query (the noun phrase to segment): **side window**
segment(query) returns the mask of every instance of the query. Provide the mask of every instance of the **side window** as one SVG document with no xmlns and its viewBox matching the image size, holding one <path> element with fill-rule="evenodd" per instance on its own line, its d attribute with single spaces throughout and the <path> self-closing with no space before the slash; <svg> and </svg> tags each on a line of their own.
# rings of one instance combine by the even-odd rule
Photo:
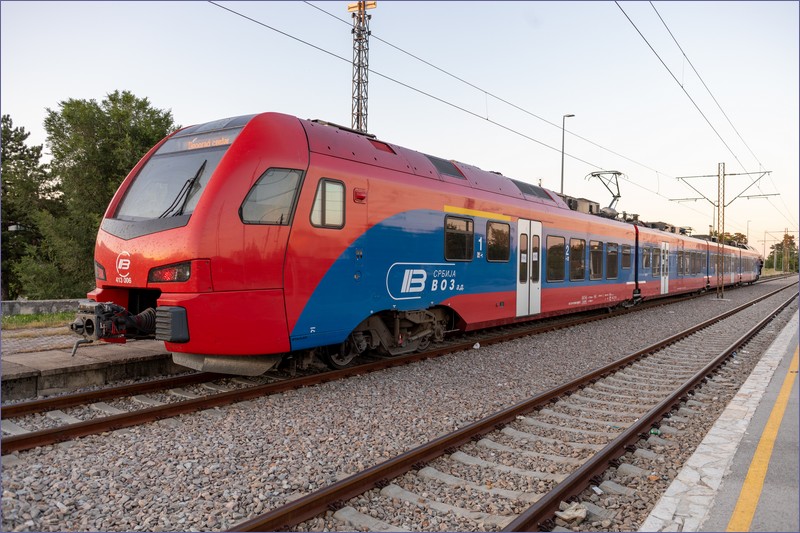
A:
<svg viewBox="0 0 800 533">
<path fill-rule="evenodd" d="M 531 244 L 531 257 L 530 261 L 531 267 L 530 279 L 532 283 L 536 283 L 540 281 L 540 264 L 539 257 L 540 247 L 539 236 L 533 234 Z"/>
<path fill-rule="evenodd" d="M 642 248 L 642 267 L 643 271 L 645 270 L 649 270 L 651 265 L 651 248 Z"/>
<path fill-rule="evenodd" d="M 486 234 L 487 246 L 487 261 L 505 262 L 509 261 L 510 255 L 510 224 L 495 222 L 488 222 Z"/>
<path fill-rule="evenodd" d="M 446 216 L 445 221 L 445 259 L 453 261 L 471 261 L 473 256 L 474 236 L 474 224 L 472 219 L 462 218 L 458 217 Z"/>
<path fill-rule="evenodd" d="M 527 253 L 528 245 L 528 234 L 522 233 L 519 239 L 519 262 L 518 266 L 519 276 L 519 283 L 528 283 L 528 257 Z"/>
<path fill-rule="evenodd" d="M 677 251 L 677 258 L 676 275 L 681 276 L 683 275 L 683 263 L 684 255 L 683 251 L 678 250 L 680 251 Z"/>
<path fill-rule="evenodd" d="M 570 241 L 570 280 L 575 281 L 585 280 L 585 240 L 572 238 Z"/>
<path fill-rule="evenodd" d="M 606 266 L 606 279 L 616 279 L 618 276 L 619 263 L 618 258 L 618 243 L 607 243 Z"/>
<path fill-rule="evenodd" d="M 652 276 L 660 277 L 661 275 L 660 268 L 661 270 L 661 252 L 660 248 L 653 248 L 652 267 Z"/>
<path fill-rule="evenodd" d="M 547 272 L 546 277 L 547 281 L 563 281 L 565 272 L 565 237 L 548 236 L 546 240 L 547 250 L 546 266 Z"/>
<path fill-rule="evenodd" d="M 622 245 L 622 269 L 630 269 L 632 264 L 632 260 L 631 247 L 630 245 Z"/>
<path fill-rule="evenodd" d="M 257 181 L 248 193 L 239 211 L 241 220 L 246 224 L 288 225 L 292 212 L 302 172 L 299 170 L 270 168 Z"/>
<path fill-rule="evenodd" d="M 602 279 L 603 255 L 603 243 L 599 241 L 590 241 L 590 279 L 595 280 Z"/>
<path fill-rule="evenodd" d="M 343 228 L 345 217 L 344 207 L 345 187 L 343 183 L 325 178 L 320 180 L 313 205 L 311 215 L 311 222 L 313 226 L 328 228 Z"/>
</svg>

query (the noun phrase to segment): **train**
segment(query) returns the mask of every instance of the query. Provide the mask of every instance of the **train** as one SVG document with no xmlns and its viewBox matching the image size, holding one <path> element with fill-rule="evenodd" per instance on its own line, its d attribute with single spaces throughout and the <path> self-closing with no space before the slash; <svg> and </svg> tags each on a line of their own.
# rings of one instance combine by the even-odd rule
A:
<svg viewBox="0 0 800 533">
<path fill-rule="evenodd" d="M 176 364 L 198 370 L 241 375 L 260 375 L 284 361 L 322 360 L 333 368 L 343 368 L 367 352 L 393 356 L 422 350 L 454 331 L 463 332 L 601 308 L 635 305 L 643 300 L 757 281 L 763 261 L 753 248 L 659 230 L 638 222 L 572 210 L 563 197 L 545 188 L 469 165 L 411 150 L 336 124 L 271 112 L 224 119 L 184 128 L 164 138 L 143 157 L 123 181 L 106 209 L 97 236 L 94 261 L 96 286 L 80 306 L 71 329 L 82 337 L 74 345 L 100 340 L 113 343 L 143 336 L 163 341 Z"/>
</svg>

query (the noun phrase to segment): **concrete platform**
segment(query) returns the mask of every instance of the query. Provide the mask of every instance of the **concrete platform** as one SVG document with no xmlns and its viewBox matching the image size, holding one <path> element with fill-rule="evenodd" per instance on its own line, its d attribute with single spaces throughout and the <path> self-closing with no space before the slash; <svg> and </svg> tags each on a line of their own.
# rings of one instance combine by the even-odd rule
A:
<svg viewBox="0 0 800 533">
<path fill-rule="evenodd" d="M 768 350 L 751 375 L 733 399 L 641 527 L 640 531 L 747 531 L 800 532 L 800 466 L 798 394 L 798 312 L 793 317 Z"/>
<path fill-rule="evenodd" d="M 171 374 L 185 371 L 186 369 L 173 364 L 170 354 L 165 350 L 163 342 L 152 340 L 136 340 L 121 344 L 97 343 L 81 346 L 74 357 L 70 357 L 71 347 L 36 350 L 37 344 L 42 344 L 43 337 L 30 336 L 32 351 L 18 351 L 10 353 L 3 349 L 1 370 L 2 376 L 2 400 L 31 398 L 93 385 L 100 385 L 117 380 L 161 374 Z"/>
</svg>

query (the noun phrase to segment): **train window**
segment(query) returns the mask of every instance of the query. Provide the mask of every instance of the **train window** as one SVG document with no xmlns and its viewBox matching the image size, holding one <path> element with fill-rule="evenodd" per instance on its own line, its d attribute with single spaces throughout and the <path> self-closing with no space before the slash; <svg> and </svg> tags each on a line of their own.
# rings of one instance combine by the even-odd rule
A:
<svg viewBox="0 0 800 533">
<path fill-rule="evenodd" d="M 584 280 L 586 275 L 585 260 L 585 240 L 572 238 L 570 241 L 570 280 L 575 281 L 580 281 Z"/>
<path fill-rule="evenodd" d="M 599 241 L 590 241 L 590 279 L 593 280 L 602 279 L 603 245 L 603 243 Z"/>
<path fill-rule="evenodd" d="M 166 147 L 168 141 L 147 161 L 128 188 L 113 218 L 129 221 L 135 221 L 164 219 L 175 216 L 188 215 L 192 213 L 200 198 L 210 177 L 229 146 L 223 146 L 185 151 L 175 151 L 175 147 Z"/>
<path fill-rule="evenodd" d="M 652 260 L 651 265 L 652 263 L 652 275 L 659 277 L 661 276 L 660 268 L 661 270 L 661 253 L 660 255 L 661 250 L 658 248 L 653 248 Z"/>
<path fill-rule="evenodd" d="M 632 264 L 632 260 L 631 247 L 630 245 L 622 245 L 622 269 L 630 269 Z"/>
<path fill-rule="evenodd" d="M 651 252 L 652 252 L 651 248 L 642 248 L 642 267 L 643 271 L 650 269 L 651 261 Z M 645 273 L 647 272 L 642 272 Z"/>
<path fill-rule="evenodd" d="M 607 243 L 606 258 L 606 279 L 616 279 L 618 276 L 618 243 Z"/>
<path fill-rule="evenodd" d="M 547 251 L 546 264 L 547 273 L 546 276 L 547 281 L 563 281 L 565 273 L 565 237 L 548 236 L 546 240 Z"/>
<path fill-rule="evenodd" d="M 539 235 L 533 235 L 531 242 L 531 257 L 530 262 L 531 266 L 530 281 L 537 284 L 540 280 L 540 263 L 539 258 L 540 246 Z"/>
<path fill-rule="evenodd" d="M 510 255 L 510 225 L 505 223 L 493 222 L 487 222 L 486 238 L 487 244 L 487 260 L 497 262 L 505 262 L 509 261 Z"/>
<path fill-rule="evenodd" d="M 343 183 L 325 178 L 320 180 L 313 205 L 311 215 L 311 224 L 317 227 L 332 228 L 342 228 L 344 224 L 345 187 Z"/>
<path fill-rule="evenodd" d="M 676 275 L 681 276 L 684 274 L 683 265 L 684 255 L 683 251 L 678 250 L 677 253 L 676 262 L 677 260 L 676 269 Z"/>
<path fill-rule="evenodd" d="M 519 262 L 518 266 L 519 274 L 519 283 L 525 284 L 528 280 L 528 257 L 527 253 L 528 247 L 528 235 L 524 233 L 520 235 L 519 242 Z"/>
<path fill-rule="evenodd" d="M 288 225 L 302 173 L 300 170 L 270 168 L 257 181 L 247 195 L 239 210 L 241 220 L 247 224 L 265 224 Z"/>
<path fill-rule="evenodd" d="M 474 242 L 474 224 L 472 219 L 462 218 L 458 217 L 446 216 L 445 221 L 445 259 L 453 261 L 472 261 Z"/>
</svg>

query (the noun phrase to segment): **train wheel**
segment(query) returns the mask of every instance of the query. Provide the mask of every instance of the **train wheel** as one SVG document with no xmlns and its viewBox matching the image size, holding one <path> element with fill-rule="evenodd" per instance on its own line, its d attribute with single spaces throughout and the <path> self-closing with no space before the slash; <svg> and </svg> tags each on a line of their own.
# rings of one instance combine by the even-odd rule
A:
<svg viewBox="0 0 800 533">
<path fill-rule="evenodd" d="M 431 344 L 431 341 L 433 336 L 432 334 L 424 337 L 420 339 L 416 350 L 420 352 L 427 350 Z"/>
<path fill-rule="evenodd" d="M 358 352 L 355 348 L 349 339 L 337 346 L 328 347 L 328 349 L 324 351 L 323 358 L 325 362 L 330 368 L 338 370 L 347 367 L 358 354 Z"/>
</svg>

